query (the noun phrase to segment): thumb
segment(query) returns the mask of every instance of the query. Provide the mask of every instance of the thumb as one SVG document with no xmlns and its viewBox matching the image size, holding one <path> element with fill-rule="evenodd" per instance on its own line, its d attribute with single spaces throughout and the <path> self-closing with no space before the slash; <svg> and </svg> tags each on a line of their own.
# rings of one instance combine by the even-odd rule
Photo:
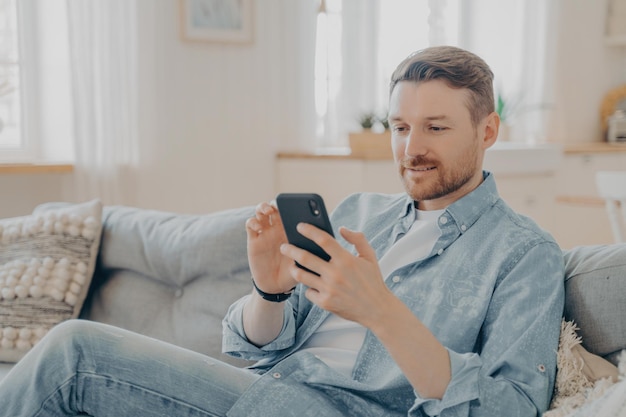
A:
<svg viewBox="0 0 626 417">
<path fill-rule="evenodd" d="M 360 232 L 353 231 L 342 226 L 339 229 L 340 234 L 346 241 L 354 246 L 359 256 L 365 259 L 373 262 L 377 262 L 376 253 L 367 240 L 364 234 Z"/>
</svg>

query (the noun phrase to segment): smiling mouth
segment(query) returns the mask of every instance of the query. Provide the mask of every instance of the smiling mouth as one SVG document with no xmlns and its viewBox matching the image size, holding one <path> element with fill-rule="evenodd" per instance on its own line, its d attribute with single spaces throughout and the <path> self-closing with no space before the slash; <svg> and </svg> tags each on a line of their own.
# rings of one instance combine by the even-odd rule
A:
<svg viewBox="0 0 626 417">
<path fill-rule="evenodd" d="M 436 169 L 436 167 L 406 167 L 407 169 L 415 171 L 422 172 L 428 171 Z"/>
<path fill-rule="evenodd" d="M 437 170 L 438 165 L 437 161 L 426 158 L 422 156 L 411 157 L 407 157 L 401 160 L 401 165 L 404 170 L 412 172 L 416 174 L 422 173 L 426 173 L 430 171 Z"/>
</svg>

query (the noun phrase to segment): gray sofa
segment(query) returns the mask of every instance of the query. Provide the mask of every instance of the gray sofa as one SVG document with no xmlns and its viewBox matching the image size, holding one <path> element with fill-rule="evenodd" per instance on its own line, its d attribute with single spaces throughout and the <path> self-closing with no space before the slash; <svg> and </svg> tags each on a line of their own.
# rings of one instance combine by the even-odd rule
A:
<svg viewBox="0 0 626 417">
<path fill-rule="evenodd" d="M 253 207 L 244 207 L 206 215 L 185 215 L 118 206 L 104 207 L 102 242 L 91 289 L 81 314 L 82 318 L 99 321 L 122 327 L 235 363 L 243 364 L 221 353 L 221 321 L 228 307 L 234 300 L 251 291 L 250 275 L 247 263 L 244 221 L 253 214 Z M 619 351 L 626 348 L 626 244 L 579 247 L 564 253 L 566 265 L 566 297 L 565 317 L 578 323 L 585 348 L 617 365 Z"/>
<path fill-rule="evenodd" d="M 120 206 L 105 206 L 103 210 L 103 227 L 100 251 L 89 294 L 81 312 L 81 318 L 103 322 L 128 329 L 224 360 L 235 365 L 246 365 L 243 361 L 221 353 L 222 319 L 231 303 L 252 290 L 247 260 L 245 222 L 254 212 L 254 207 L 244 207 L 206 215 L 186 215 Z"/>
<path fill-rule="evenodd" d="M 242 366 L 246 363 L 221 354 L 221 321 L 228 307 L 234 300 L 251 291 L 250 275 L 247 263 L 244 221 L 253 214 L 253 207 L 244 207 L 206 215 L 186 215 L 119 206 L 104 207 L 102 240 L 97 265 L 88 296 L 81 313 L 82 318 L 112 324 L 179 345 Z M 626 258 L 626 244 L 580 247 L 563 253 L 566 264 L 566 300 L 565 317 L 579 325 L 584 347 L 616 365 L 619 352 L 626 347 Z"/>
</svg>

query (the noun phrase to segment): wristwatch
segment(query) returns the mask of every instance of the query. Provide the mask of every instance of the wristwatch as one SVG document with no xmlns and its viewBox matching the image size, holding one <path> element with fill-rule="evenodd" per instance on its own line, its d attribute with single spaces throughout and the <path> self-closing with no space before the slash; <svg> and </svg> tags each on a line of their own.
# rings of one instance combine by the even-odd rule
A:
<svg viewBox="0 0 626 417">
<path fill-rule="evenodd" d="M 282 302 L 290 298 L 294 291 L 296 287 L 293 287 L 289 292 L 285 293 L 277 293 L 273 294 L 264 292 L 258 288 L 253 278 L 251 278 L 254 287 L 258 294 L 265 300 L 272 302 Z"/>
</svg>

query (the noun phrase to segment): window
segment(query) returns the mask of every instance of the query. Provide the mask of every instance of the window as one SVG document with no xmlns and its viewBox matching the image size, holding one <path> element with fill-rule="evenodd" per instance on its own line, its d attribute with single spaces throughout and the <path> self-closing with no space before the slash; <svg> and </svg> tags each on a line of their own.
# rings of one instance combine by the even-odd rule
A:
<svg viewBox="0 0 626 417">
<path fill-rule="evenodd" d="M 66 1 L 62 0 L 0 0 L 0 126 L 0 162 L 69 161 L 73 160 L 69 55 Z"/>
<path fill-rule="evenodd" d="M 0 150 L 10 150 L 15 151 L 21 149 L 23 140 L 21 128 L 21 100 L 20 71 L 21 65 L 19 47 L 16 0 L 0 0 Z"/>
<path fill-rule="evenodd" d="M 412 52 L 433 45 L 454 45 L 473 51 L 485 59 L 494 72 L 496 92 L 511 101 L 519 104 L 520 117 L 514 121 L 518 137 L 527 142 L 541 140 L 545 104 L 549 97 L 545 76 L 548 57 L 546 34 L 551 2 L 532 0 L 524 2 L 504 2 L 497 0 L 321 0 L 318 14 L 315 65 L 315 93 L 318 147 L 323 148 L 347 146 L 347 133 L 360 129 L 358 118 L 365 113 L 374 113 L 383 118 L 387 109 L 389 77 L 399 62 Z"/>
</svg>

